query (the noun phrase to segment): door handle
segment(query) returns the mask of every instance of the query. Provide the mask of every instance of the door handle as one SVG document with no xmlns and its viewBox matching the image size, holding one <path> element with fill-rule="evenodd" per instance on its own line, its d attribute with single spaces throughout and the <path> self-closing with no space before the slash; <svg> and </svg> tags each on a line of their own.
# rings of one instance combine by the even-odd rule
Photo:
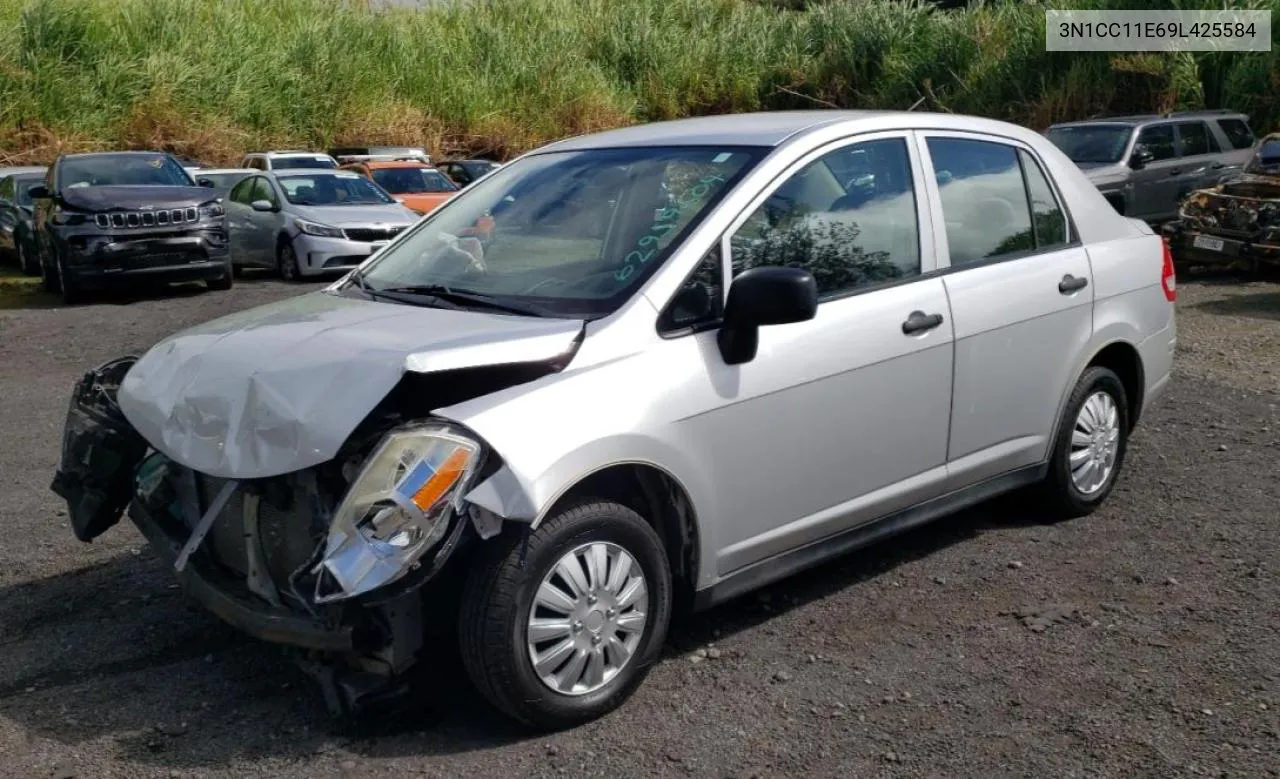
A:
<svg viewBox="0 0 1280 779">
<path fill-rule="evenodd" d="M 1180 174 L 1181 173 L 1181 169 L 1172 169 L 1168 172 L 1170 176 L 1175 176 Z"/>
<path fill-rule="evenodd" d="M 943 315 L 936 313 L 927 315 L 922 311 L 917 310 L 910 313 L 906 321 L 902 322 L 902 332 L 907 335 L 911 335 L 933 329 L 941 325 L 943 321 Z"/>
<path fill-rule="evenodd" d="M 1088 282 L 1087 278 L 1081 277 L 1075 277 L 1070 274 L 1066 274 L 1062 279 L 1058 285 L 1059 292 L 1063 294 L 1071 294 L 1087 286 Z"/>
<path fill-rule="evenodd" d="M 1215 170 L 1221 169 L 1225 167 L 1225 165 L 1221 163 L 1216 163 L 1209 165 L 1210 169 Z"/>
</svg>

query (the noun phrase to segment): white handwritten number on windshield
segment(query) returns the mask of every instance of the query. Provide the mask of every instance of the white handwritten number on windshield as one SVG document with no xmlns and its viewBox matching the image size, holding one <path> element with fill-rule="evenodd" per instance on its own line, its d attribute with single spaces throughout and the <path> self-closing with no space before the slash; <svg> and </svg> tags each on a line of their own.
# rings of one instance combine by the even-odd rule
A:
<svg viewBox="0 0 1280 779">
<path fill-rule="evenodd" d="M 622 283 L 631 277 L 638 268 L 648 262 L 661 249 L 659 245 L 662 239 L 675 230 L 680 221 L 681 207 L 686 207 L 704 200 L 711 191 L 712 185 L 717 183 L 724 184 L 725 178 L 713 175 L 704 177 L 676 201 L 676 206 L 656 209 L 654 225 L 637 241 L 637 248 L 626 255 L 623 266 L 615 274 L 615 279 Z"/>
</svg>

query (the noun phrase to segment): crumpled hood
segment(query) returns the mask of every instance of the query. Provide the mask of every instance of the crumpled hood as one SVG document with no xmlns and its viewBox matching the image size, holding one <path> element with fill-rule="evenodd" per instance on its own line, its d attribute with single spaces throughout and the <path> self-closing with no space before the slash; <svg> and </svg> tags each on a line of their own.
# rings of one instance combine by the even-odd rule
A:
<svg viewBox="0 0 1280 779">
<path fill-rule="evenodd" d="M 150 349 L 127 373 L 117 397 L 125 417 L 153 447 L 185 466 L 221 478 L 262 478 L 296 471 L 331 459 L 361 420 L 394 388 L 405 371 L 425 373 L 488 365 L 553 359 L 572 350 L 584 324 L 580 321 L 502 315 L 364 301 L 315 292 L 220 318 L 169 337 Z"/>
<path fill-rule="evenodd" d="M 118 186 L 89 186 L 64 188 L 61 194 L 62 200 L 69 206 L 77 210 L 95 212 L 124 209 L 129 210 L 188 207 L 200 205 L 218 198 L 220 193 L 212 189 L 203 187 L 122 185 Z"/>
</svg>

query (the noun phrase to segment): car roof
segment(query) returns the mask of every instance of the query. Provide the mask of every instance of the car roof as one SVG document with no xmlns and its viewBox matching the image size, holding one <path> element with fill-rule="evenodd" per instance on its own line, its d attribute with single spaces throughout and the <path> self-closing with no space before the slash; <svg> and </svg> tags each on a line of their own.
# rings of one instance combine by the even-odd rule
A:
<svg viewBox="0 0 1280 779">
<path fill-rule="evenodd" d="M 73 159 L 92 157 L 121 156 L 155 156 L 160 155 L 174 158 L 172 154 L 163 151 L 153 150 L 119 150 L 115 151 L 108 151 L 68 153 L 59 156 L 62 158 Z"/>
<path fill-rule="evenodd" d="M 210 173 L 215 174 L 244 173 L 249 174 L 262 172 L 257 169 L 251 168 L 238 168 L 198 168 L 192 171 L 193 173 L 208 174 Z"/>
<path fill-rule="evenodd" d="M 1143 124 L 1186 121 L 1199 119 L 1204 120 L 1212 118 L 1225 119 L 1247 119 L 1248 115 L 1240 112 L 1221 110 L 1203 110 L 1197 111 L 1174 112 L 1163 114 L 1145 114 L 1105 117 L 1057 123 L 1050 127 L 1056 127 L 1111 124 L 1133 126 Z"/>
<path fill-rule="evenodd" d="M 366 160 L 350 164 L 357 165 L 362 165 L 372 169 L 407 168 L 436 169 L 434 165 L 417 160 Z"/>
<path fill-rule="evenodd" d="M 326 174 L 330 175 L 347 174 L 354 172 L 340 169 L 317 167 L 319 168 L 291 168 L 267 171 L 261 171 L 255 170 L 254 172 L 260 175 L 264 174 L 280 178 L 298 175 L 311 175 Z"/>
<path fill-rule="evenodd" d="M 46 166 L 9 166 L 7 167 L 0 167 L 0 177 L 4 177 L 24 175 L 41 174 L 48 170 Z"/>
<path fill-rule="evenodd" d="M 690 118 L 635 125 L 571 138 L 550 144 L 539 151 L 560 151 L 599 148 L 670 145 L 749 146 L 777 146 L 794 135 L 831 124 L 908 112 L 823 110 L 743 113 Z"/>
</svg>

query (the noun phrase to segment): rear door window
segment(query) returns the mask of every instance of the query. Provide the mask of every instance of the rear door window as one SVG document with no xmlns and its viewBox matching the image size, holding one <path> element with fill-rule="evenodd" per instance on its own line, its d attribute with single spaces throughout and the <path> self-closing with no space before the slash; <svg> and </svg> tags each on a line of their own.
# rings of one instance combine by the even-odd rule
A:
<svg viewBox="0 0 1280 779">
<path fill-rule="evenodd" d="M 1210 132 L 1207 125 L 1203 122 L 1185 122 L 1177 124 L 1177 131 L 1180 143 L 1180 156 L 1187 157 L 1219 152 L 1217 145 Z"/>
<path fill-rule="evenodd" d="M 1175 158 L 1177 154 L 1174 129 L 1172 124 L 1150 125 L 1142 129 L 1136 142 L 1143 145 L 1151 152 L 1154 161 L 1166 160 Z"/>
<path fill-rule="evenodd" d="M 1234 149 L 1248 149 L 1255 143 L 1255 137 L 1246 121 L 1236 118 L 1216 120 L 1218 125 Z"/>
</svg>

